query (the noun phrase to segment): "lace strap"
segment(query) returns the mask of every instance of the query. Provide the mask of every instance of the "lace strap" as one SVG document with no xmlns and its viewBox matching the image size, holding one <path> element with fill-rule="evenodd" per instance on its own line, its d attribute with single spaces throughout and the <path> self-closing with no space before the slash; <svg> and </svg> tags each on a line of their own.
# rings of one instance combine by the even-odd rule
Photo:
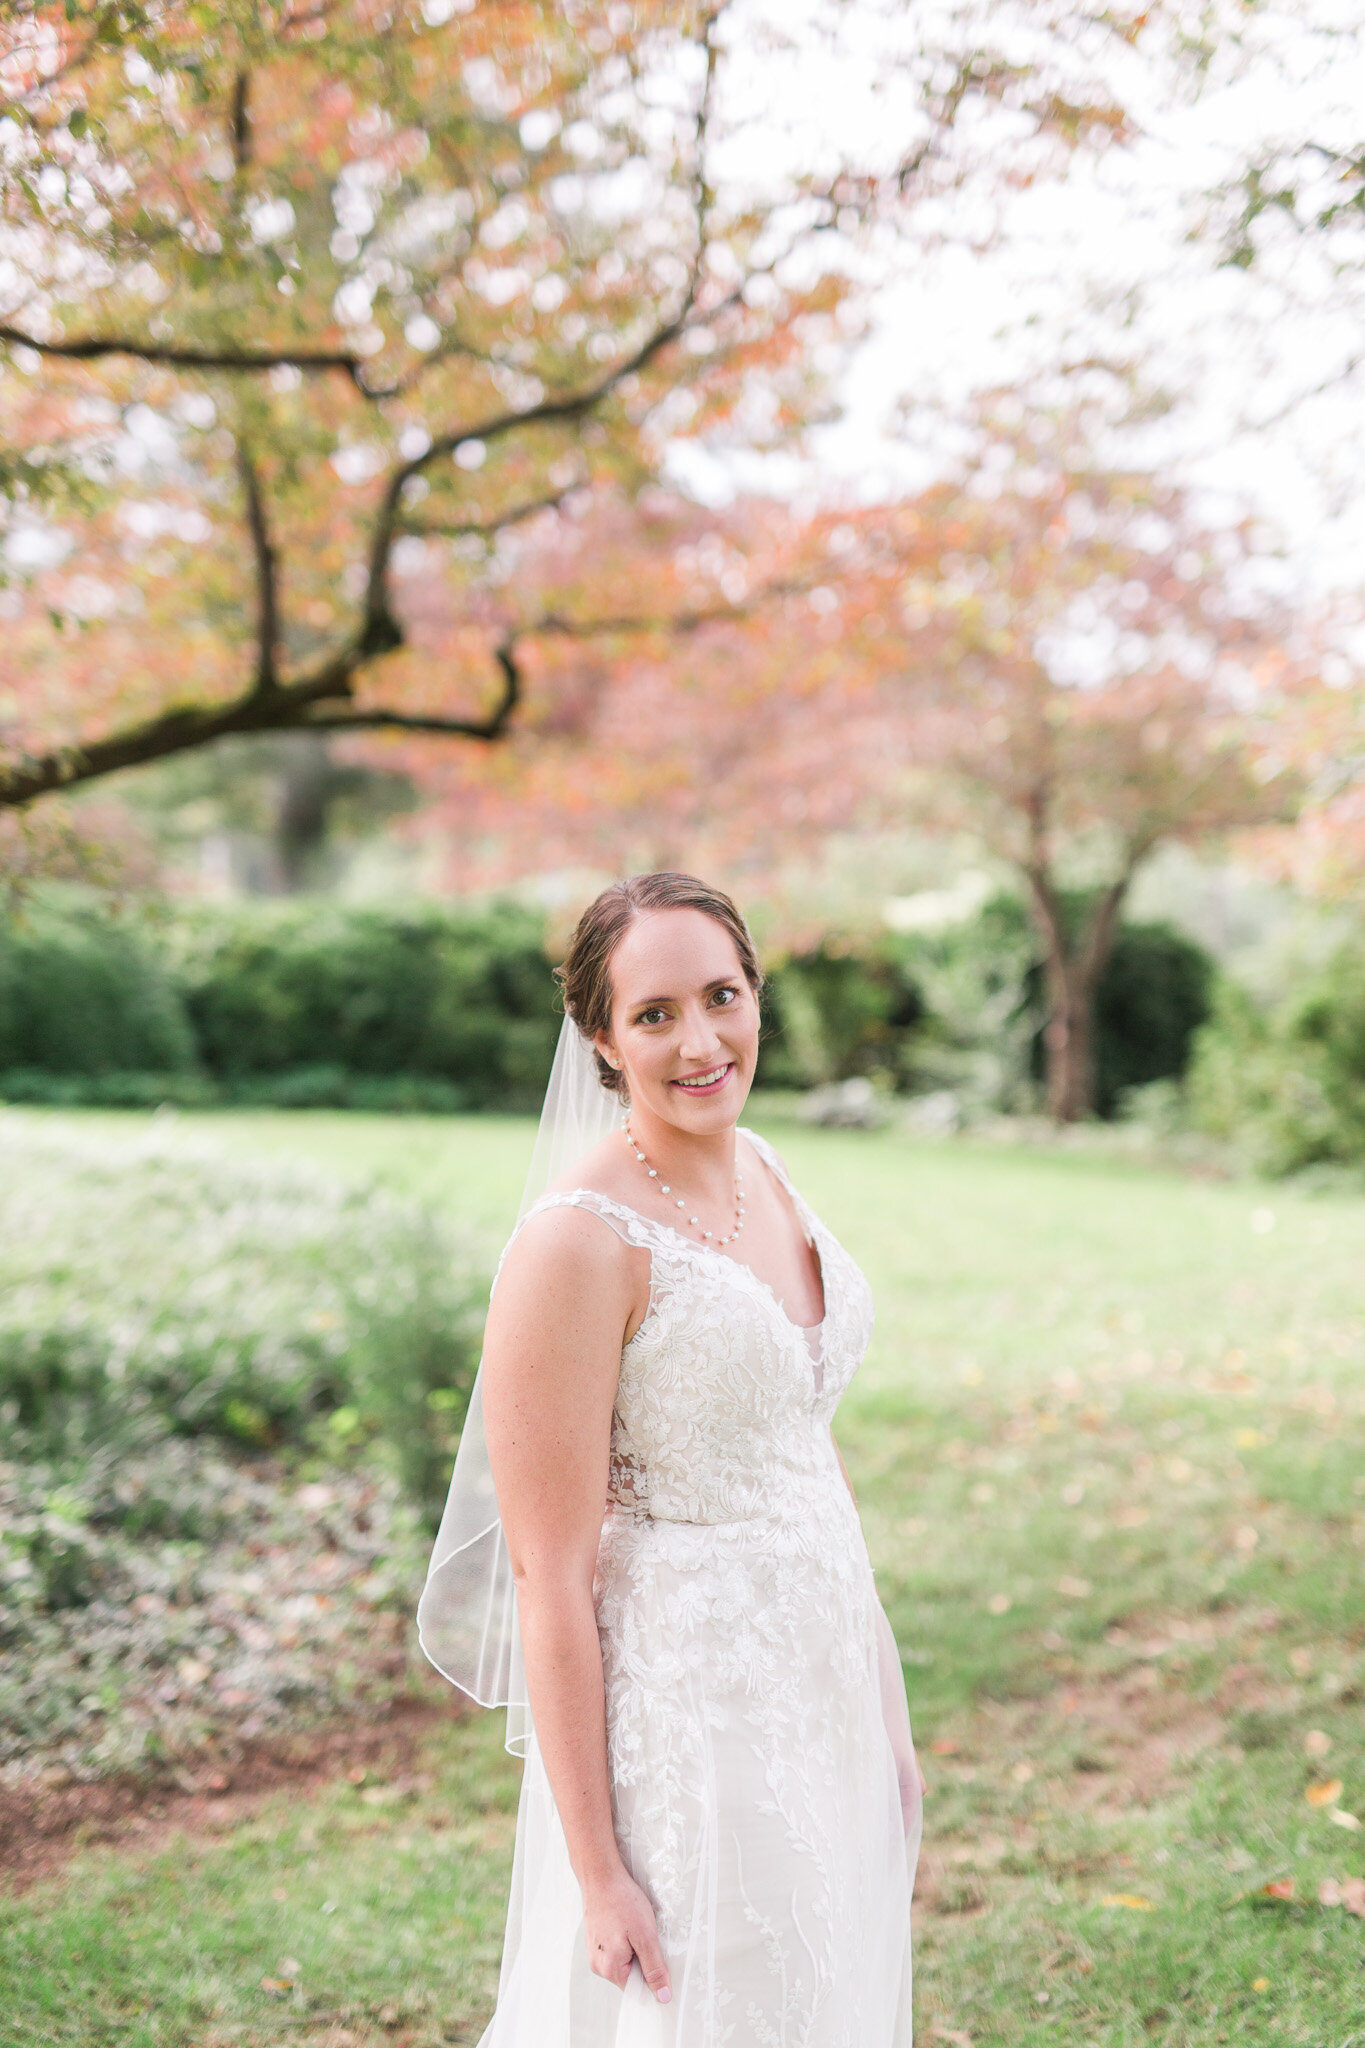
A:
<svg viewBox="0 0 1365 2048">
<path fill-rule="evenodd" d="M 568 1207 L 580 1208 L 597 1215 L 631 1245 L 652 1252 L 659 1248 L 661 1231 L 667 1226 L 657 1226 L 638 1212 L 592 1189 L 581 1188 L 547 1192 L 532 1203 L 518 1221 L 499 1259 L 494 1284 L 511 1249 L 526 1222 L 535 1216 L 555 1208 Z"/>
<path fill-rule="evenodd" d="M 773 1146 L 763 1137 L 748 1127 L 740 1126 L 738 1130 L 749 1142 L 789 1196 L 804 1230 L 808 1242 L 813 1243 L 819 1220 L 794 1183 Z"/>
</svg>

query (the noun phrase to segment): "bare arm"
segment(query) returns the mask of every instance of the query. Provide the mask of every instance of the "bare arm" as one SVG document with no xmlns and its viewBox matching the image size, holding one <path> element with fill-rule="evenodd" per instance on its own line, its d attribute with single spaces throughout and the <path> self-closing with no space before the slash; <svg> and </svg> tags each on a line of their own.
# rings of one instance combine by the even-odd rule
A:
<svg viewBox="0 0 1365 2048">
<path fill-rule="evenodd" d="M 661 2003 L 671 1995 L 651 1904 L 622 1863 L 613 1828 L 607 1761 L 603 1670 L 592 1590 L 605 1501 L 611 1421 L 622 1344 L 638 1292 L 629 1252 L 597 1217 L 560 1208 L 530 1222 L 510 1252 L 492 1300 L 484 1347 L 484 1404 L 491 1462 L 517 1594 L 528 1687 L 540 1750 L 583 1896 L 591 1967 L 623 1987 L 634 1957 Z"/>
</svg>

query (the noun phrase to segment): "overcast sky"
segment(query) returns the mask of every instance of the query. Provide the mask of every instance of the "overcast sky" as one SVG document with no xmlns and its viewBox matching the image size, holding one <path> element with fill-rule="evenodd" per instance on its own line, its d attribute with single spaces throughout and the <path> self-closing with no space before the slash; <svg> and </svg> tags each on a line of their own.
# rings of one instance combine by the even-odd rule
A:
<svg viewBox="0 0 1365 2048">
<path fill-rule="evenodd" d="M 915 394 L 932 405 L 963 400 L 974 386 L 1014 380 L 1078 354 L 1129 351 L 1179 403 L 1150 451 L 1210 493 L 1213 503 L 1262 511 L 1288 547 L 1287 576 L 1306 587 L 1359 586 L 1365 541 L 1365 392 L 1339 373 L 1365 345 L 1365 224 L 1355 230 L 1359 274 L 1341 273 L 1321 246 L 1273 233 L 1264 268 L 1249 274 L 1217 263 L 1211 240 L 1191 238 L 1207 212 L 1206 195 L 1265 141 L 1358 142 L 1365 99 L 1365 38 L 1357 0 L 1293 0 L 1263 9 L 1252 25 L 1255 43 L 1234 54 L 1199 98 L 1177 91 L 1159 65 L 1109 52 L 1102 59 L 1142 128 L 1137 145 L 1075 162 L 1063 180 L 1042 179 L 1001 204 L 994 238 L 980 185 L 934 210 L 944 238 L 928 249 L 914 235 L 865 259 L 875 282 L 871 337 L 856 350 L 839 386 L 845 417 L 810 443 L 818 475 L 867 493 L 924 480 L 924 458 L 893 427 L 898 401 Z M 931 35 L 951 32 L 961 10 L 894 0 L 851 0 L 831 41 L 829 0 L 781 0 L 789 51 L 748 61 L 777 0 L 742 0 L 733 27 L 737 57 L 727 111 L 741 131 L 723 160 L 729 176 L 757 178 L 783 161 L 817 163 L 841 152 L 891 160 L 914 132 L 921 98 L 911 59 Z M 685 466 L 690 481 L 719 492 L 724 480 L 693 454 Z M 1037 48 L 1036 14 L 1025 10 L 1015 49 Z M 1010 35 L 1010 9 L 1000 0 L 989 19 Z"/>
</svg>

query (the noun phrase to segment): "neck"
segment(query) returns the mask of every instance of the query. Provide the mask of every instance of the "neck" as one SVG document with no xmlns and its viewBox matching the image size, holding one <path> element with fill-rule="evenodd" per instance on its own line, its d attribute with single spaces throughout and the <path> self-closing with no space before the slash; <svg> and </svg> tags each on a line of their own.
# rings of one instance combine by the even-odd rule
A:
<svg viewBox="0 0 1365 2048">
<path fill-rule="evenodd" d="M 735 1124 L 716 1132 L 700 1134 L 683 1130 L 641 1106 L 630 1112 L 629 1126 L 637 1148 L 647 1155 L 649 1165 L 657 1169 L 661 1179 L 674 1182 L 698 1196 L 724 1202 L 732 1198 L 735 1168 Z"/>
</svg>

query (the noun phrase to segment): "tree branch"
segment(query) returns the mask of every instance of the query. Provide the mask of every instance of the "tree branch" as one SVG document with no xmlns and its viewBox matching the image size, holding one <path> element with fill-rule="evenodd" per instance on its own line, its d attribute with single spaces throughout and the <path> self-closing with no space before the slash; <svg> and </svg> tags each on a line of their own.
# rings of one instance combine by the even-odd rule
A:
<svg viewBox="0 0 1365 2048">
<path fill-rule="evenodd" d="M 247 520 L 256 567 L 257 619 L 257 660 L 255 694 L 267 696 L 278 690 L 277 653 L 279 639 L 277 554 L 269 529 L 264 501 L 254 463 L 245 441 L 239 436 L 237 444 L 237 460 L 246 504 Z"/>
<path fill-rule="evenodd" d="M 248 167 L 251 156 L 251 124 L 249 100 L 249 74 L 241 69 L 234 78 L 230 120 L 230 130 L 234 163 L 239 176 Z"/>
<path fill-rule="evenodd" d="M 419 520 L 404 516 L 398 525 L 403 533 L 420 536 L 443 537 L 492 536 L 510 526 L 523 522 L 543 510 L 555 508 L 576 490 L 583 487 L 581 479 L 560 490 L 525 501 L 485 520 L 445 521 L 434 519 Z"/>
<path fill-rule="evenodd" d="M 73 787 L 123 768 L 153 763 L 230 736 L 296 730 L 337 732 L 398 731 L 460 738 L 487 743 L 503 738 L 522 697 L 522 676 L 517 656 L 520 643 L 541 634 L 577 640 L 631 633 L 690 633 L 710 623 L 735 622 L 753 614 L 753 604 L 700 608 L 666 616 L 629 616 L 576 620 L 552 612 L 506 632 L 492 651 L 503 681 L 493 708 L 481 716 L 456 718 L 353 703 L 354 681 L 378 649 L 367 648 L 363 638 L 307 677 L 262 691 L 258 681 L 226 705 L 175 709 L 97 741 L 56 750 L 0 770 L 0 809 L 15 808 L 51 791 Z M 807 587 L 798 583 L 766 585 L 758 597 L 789 594 Z"/>
<path fill-rule="evenodd" d="M 521 699 L 522 679 L 516 656 L 516 636 L 510 633 L 494 650 L 494 657 L 503 675 L 502 689 L 494 707 L 483 719 L 452 719 L 433 714 L 421 714 L 361 706 L 348 713 L 323 711 L 311 714 L 304 722 L 305 730 L 332 732 L 386 730 L 459 737 L 488 742 L 501 738 Z"/>
<path fill-rule="evenodd" d="M 94 360 L 117 354 L 131 355 L 143 361 L 174 367 L 251 372 L 261 372 L 286 366 L 309 372 L 341 370 L 367 398 L 376 395 L 363 384 L 361 373 L 363 358 L 343 350 L 200 348 L 146 341 L 127 336 L 97 336 L 55 341 L 45 340 L 6 324 L 0 324 L 0 343 L 25 347 L 45 356 L 80 361 Z"/>
<path fill-rule="evenodd" d="M 635 349 L 584 390 L 548 396 L 531 407 L 505 410 L 436 438 L 422 455 L 410 459 L 392 471 L 376 518 L 365 598 L 364 644 L 393 646 L 397 630 L 388 601 L 387 574 L 394 540 L 400 528 L 403 491 L 408 481 L 467 441 L 495 442 L 524 427 L 576 423 L 597 408 L 626 378 L 636 374 L 683 334 L 700 288 L 711 194 L 703 173 L 717 59 L 714 35 L 725 4 L 723 0 L 706 17 L 702 39 L 706 53 L 706 75 L 697 111 L 694 201 L 697 217 L 697 243 L 685 290 L 672 316 L 661 324 Z"/>
</svg>

